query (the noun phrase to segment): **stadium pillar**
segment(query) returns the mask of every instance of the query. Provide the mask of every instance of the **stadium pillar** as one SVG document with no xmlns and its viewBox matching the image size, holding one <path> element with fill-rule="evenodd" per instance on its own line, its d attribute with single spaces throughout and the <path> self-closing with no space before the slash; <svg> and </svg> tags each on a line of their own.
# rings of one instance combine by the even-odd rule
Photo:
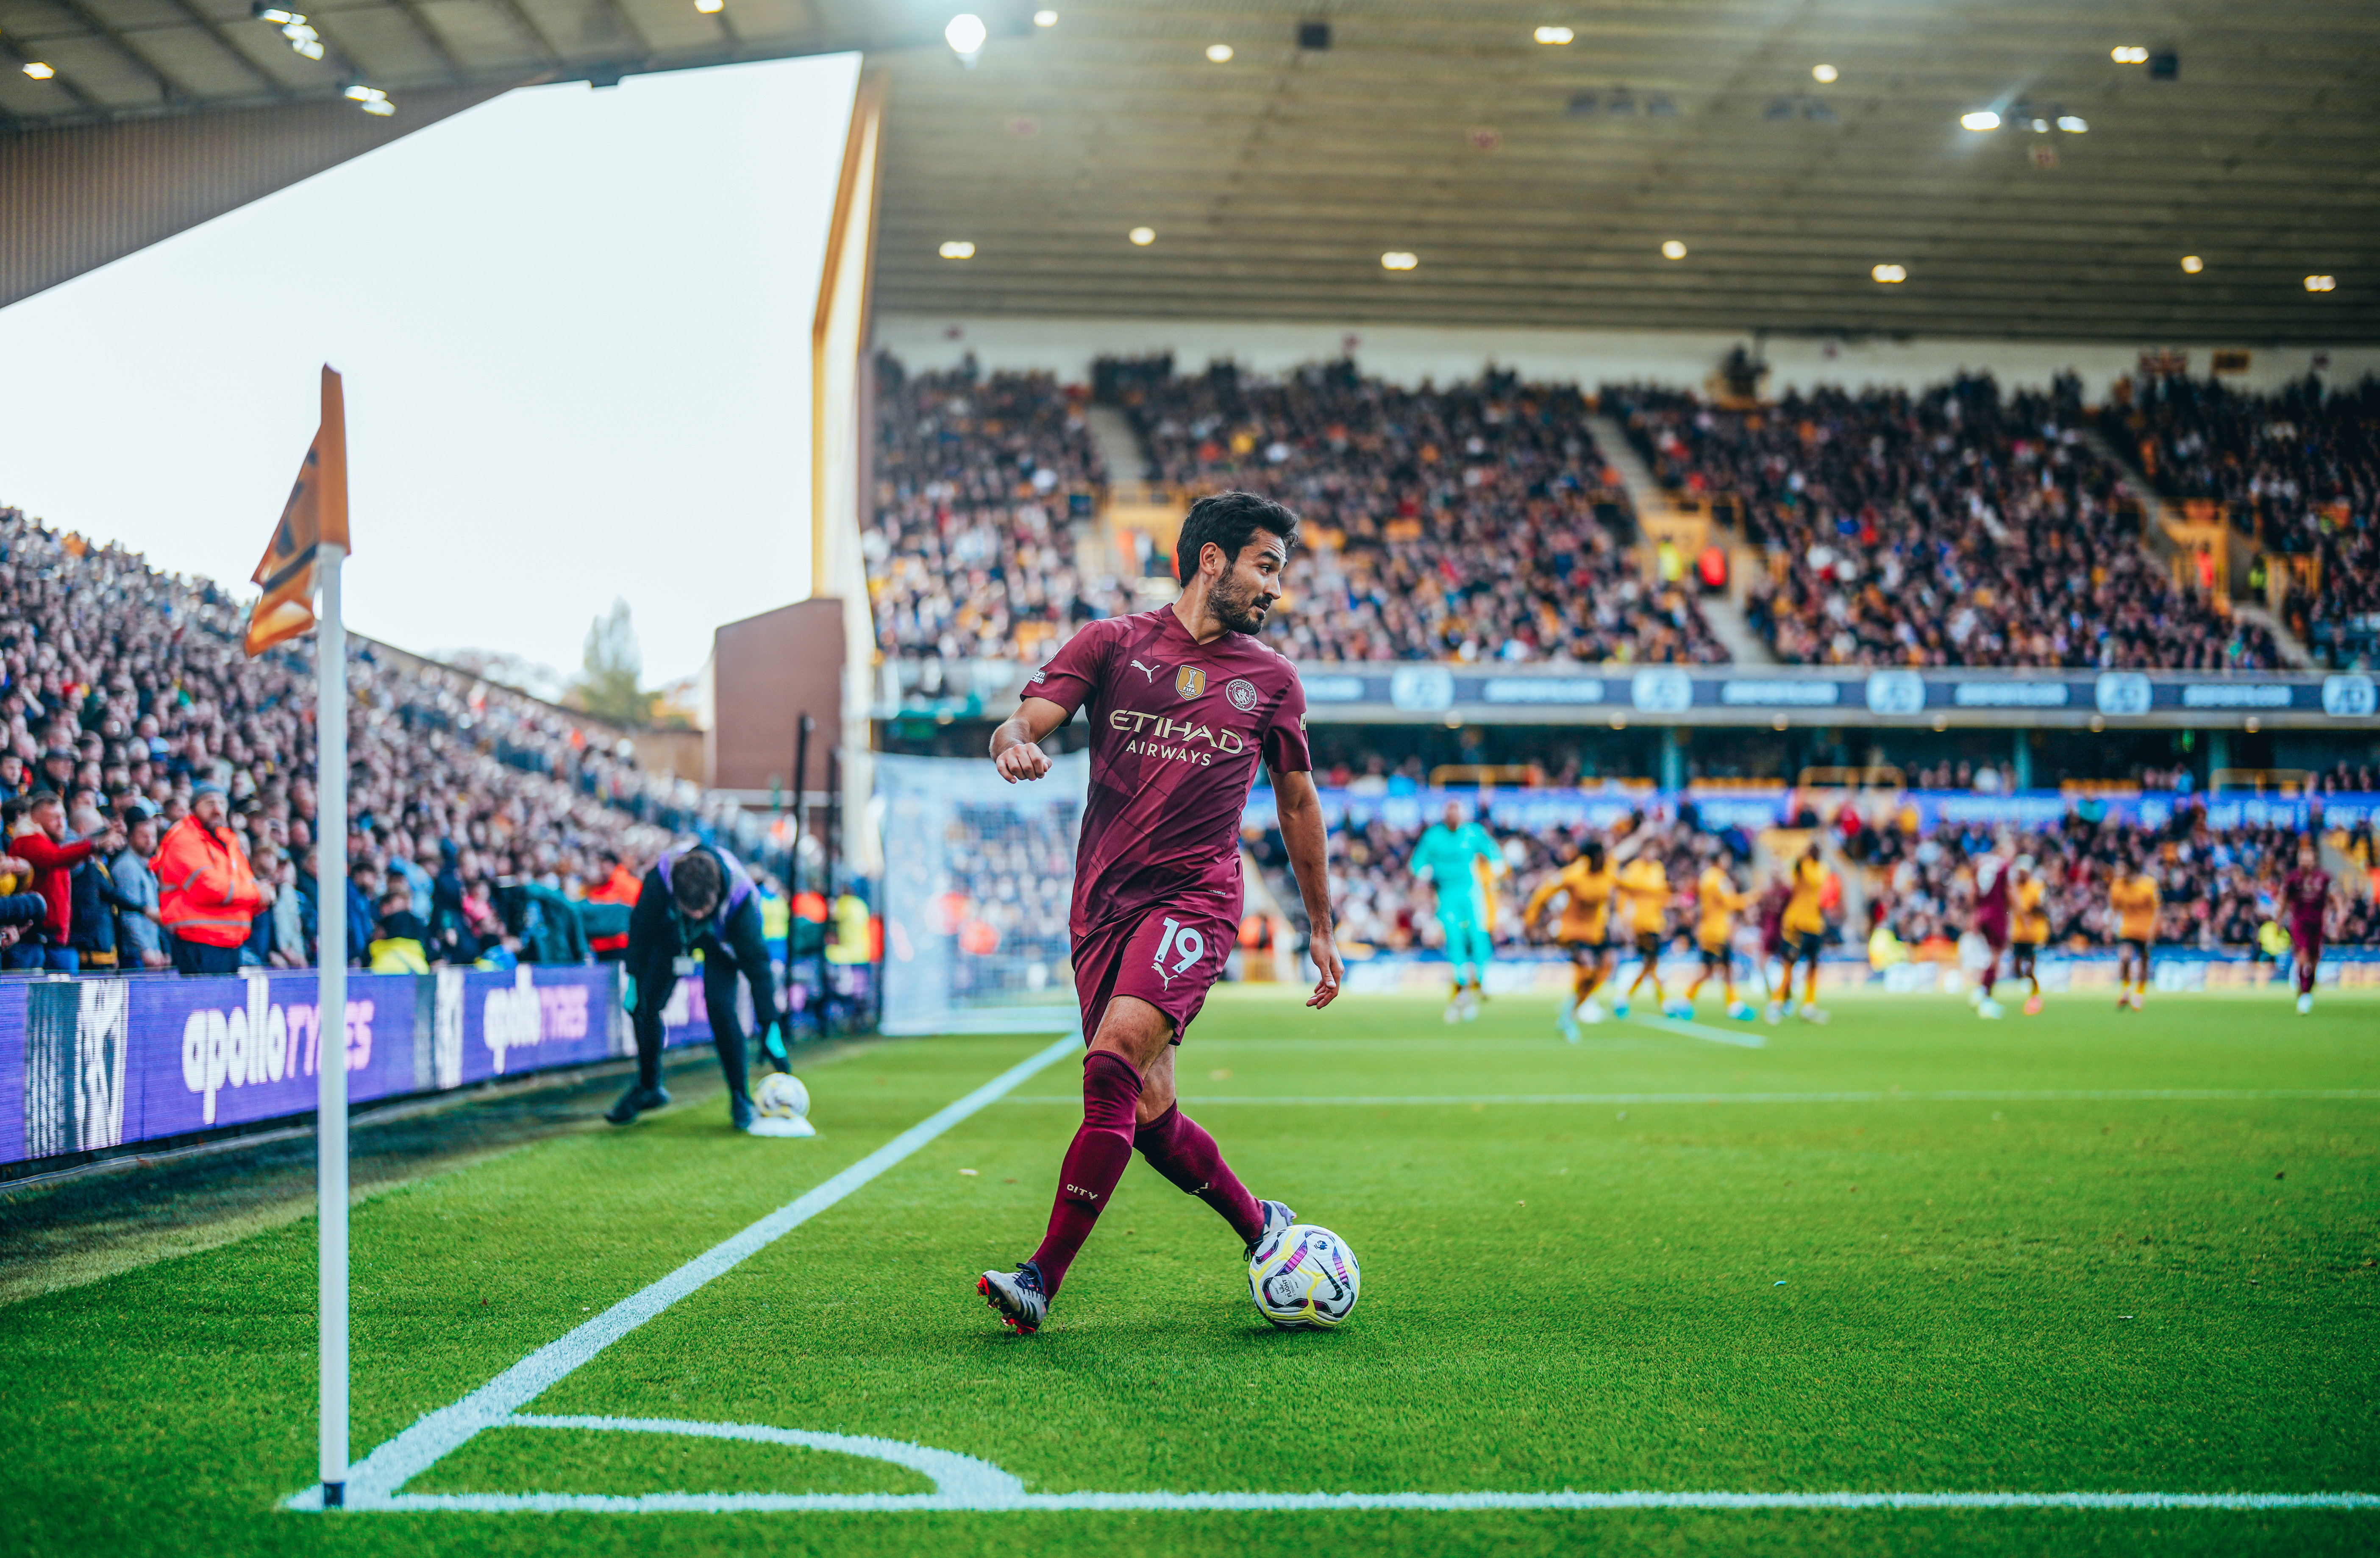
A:
<svg viewBox="0 0 2380 1558">
<path fill-rule="evenodd" d="M 2011 787 L 2019 791 L 2032 789 L 2034 783 L 2032 761 L 2032 734 L 2029 729 L 2020 728 L 2013 732 L 2011 764 Z"/>
<path fill-rule="evenodd" d="M 2206 747 L 2207 776 L 2210 789 L 2213 775 L 2216 771 L 2231 766 L 2229 731 L 2217 729 L 2206 733 Z"/>
<path fill-rule="evenodd" d="M 1673 792 L 1680 791 L 1685 787 L 1683 753 L 1677 729 L 1673 726 L 1663 726 L 1660 731 L 1659 760 L 1659 783 L 1662 790 Z"/>
</svg>

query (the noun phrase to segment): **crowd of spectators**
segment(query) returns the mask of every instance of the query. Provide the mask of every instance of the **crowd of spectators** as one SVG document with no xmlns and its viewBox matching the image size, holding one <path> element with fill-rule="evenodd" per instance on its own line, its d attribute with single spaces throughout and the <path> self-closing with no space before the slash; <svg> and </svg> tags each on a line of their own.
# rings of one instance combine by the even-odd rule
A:
<svg viewBox="0 0 2380 1558">
<path fill-rule="evenodd" d="M 1085 577 L 1078 567 L 1075 524 L 1090 517 L 1107 476 L 1087 426 L 1085 395 L 1045 373 L 981 373 L 971 356 L 955 371 L 911 374 L 887 353 L 875 363 L 876 495 L 871 524 L 862 537 L 880 647 L 888 654 L 946 659 L 1042 659 L 1081 622 L 1129 609 L 1113 577 Z"/>
<path fill-rule="evenodd" d="M 2048 392 L 2003 396 L 1989 376 L 1963 376 L 1918 395 L 1893 390 L 1797 392 L 1760 410 L 1718 409 L 1688 394 L 1640 386 L 1607 386 L 1599 396 L 1662 483 L 1694 496 L 1738 504 L 1746 539 L 1767 549 L 1773 572 L 1751 590 L 1746 615 L 1783 662 L 1792 664 L 2042 666 L 2257 670 L 2281 663 L 2270 633 L 2179 589 L 2142 548 L 2139 516 L 2122 504 L 2119 474 L 2086 444 L 2079 380 L 2061 376 Z"/>
<path fill-rule="evenodd" d="M 13 509 L 0 512 L 0 954 L 11 967 L 63 969 L 309 966 L 319 946 L 312 639 L 295 639 L 252 661 L 242 654 L 243 611 L 212 582 L 160 573 L 135 554 L 47 529 Z M 347 938 L 351 956 L 369 964 L 376 943 L 415 940 L 425 962 L 583 957 L 586 926 L 613 917 L 577 907 L 683 832 L 748 845 L 752 826 L 674 777 L 646 773 L 601 733 L 550 705 L 362 640 L 351 639 Z M 383 936 L 390 916 L 409 914 L 421 924 L 416 936 Z"/>
<path fill-rule="evenodd" d="M 2328 391 L 2313 376 L 2268 396 L 2238 391 L 2215 379 L 2194 380 L 2181 374 L 2154 374 L 2120 386 L 2102 411 L 2102 431 L 2118 448 L 2137 452 L 2143 471 L 2168 498 L 2209 500 L 2225 505 L 2231 524 L 2275 554 L 2313 558 L 2318 580 L 2308 591 L 2293 574 L 2281 612 L 2309 646 L 2337 661 L 2370 656 L 2380 633 L 2380 380 L 2368 376 L 2353 387 Z"/>
<path fill-rule="evenodd" d="M 2055 828 L 2017 837 L 1991 828 L 1946 826 L 1923 834 L 1897 822 L 1866 826 L 1853 810 L 1838 814 L 1832 858 L 1856 878 L 1836 912 L 1833 934 L 1853 946 L 1877 919 L 1917 955 L 1946 958 L 1972 922 L 1976 863 L 1987 853 L 2031 856 L 2045 885 L 2053 947 L 2107 950 L 2118 931 L 2107 907 L 2107 874 L 2119 860 L 2141 860 L 2160 882 L 2161 941 L 2192 948 L 2254 949 L 2275 918 L 2280 882 L 2293 866 L 2299 834 L 2274 826 L 2209 827 L 2203 809 L 2190 806 L 2157 828 L 2095 820 L 2080 807 Z M 1755 896 L 1770 885 L 1753 866 L 1761 842 L 1741 830 L 1705 826 L 1691 812 L 1662 822 L 1633 815 L 1606 830 L 1585 821 L 1541 831 L 1510 829 L 1483 817 L 1507 867 L 1490 889 L 1493 940 L 1509 950 L 1524 943 L 1518 907 L 1591 838 L 1662 859 L 1679 901 L 1672 929 L 1689 928 L 1684 901 L 1706 864 L 1725 863 Z M 1356 955 L 1434 948 L 1439 942 L 1432 890 L 1413 876 L 1408 861 L 1422 827 L 1397 828 L 1377 815 L 1353 816 L 1330 832 L 1329 855 L 1341 944 Z M 2361 891 L 2347 893 L 2331 913 L 2327 937 L 2339 944 L 2380 944 L 2380 904 Z M 1283 903 L 1290 903 L 1285 852 L 1276 834 L 1251 830 L 1243 844 Z M 2380 862 L 2369 826 L 2332 835 L 2356 875 Z"/>
<path fill-rule="evenodd" d="M 1587 426 L 1588 407 L 1574 386 L 1532 383 L 1494 371 L 1474 383 L 1408 389 L 1361 375 L 1350 361 L 1309 365 L 1280 378 L 1253 376 L 1220 361 L 1199 376 L 1123 375 L 1129 411 L 1160 481 L 1196 492 L 1242 486 L 1284 501 L 1304 517 L 1303 539 L 1267 637 L 1293 659 L 1333 661 L 1459 660 L 1708 663 L 1726 658 L 1684 587 L 1645 577 L 1633 554 L 1633 517 L 1616 473 L 1608 469 Z"/>
</svg>

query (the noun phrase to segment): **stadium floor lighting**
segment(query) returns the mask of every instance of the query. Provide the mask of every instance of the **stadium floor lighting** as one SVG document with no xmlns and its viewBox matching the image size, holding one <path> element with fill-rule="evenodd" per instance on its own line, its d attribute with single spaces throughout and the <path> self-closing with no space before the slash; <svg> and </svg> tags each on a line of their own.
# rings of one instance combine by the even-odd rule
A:
<svg viewBox="0 0 2380 1558">
<path fill-rule="evenodd" d="M 1533 36 L 1536 43 L 1545 45 L 1567 45 L 1574 41 L 1574 33 L 1572 29 L 1561 26 L 1540 26 L 1535 29 Z"/>
<path fill-rule="evenodd" d="M 1153 228 L 1144 225 L 1132 228 L 1127 235 L 1130 242 L 1136 246 L 1145 247 L 1153 244 L 1157 236 Z"/>
<path fill-rule="evenodd" d="M 1047 29 L 1057 25 L 1060 17 L 1056 11 L 1049 9 L 1041 9 L 1033 14 L 1033 22 L 1036 27 Z"/>
<path fill-rule="evenodd" d="M 1408 251 L 1387 251 L 1380 256 L 1381 268 L 1391 271 L 1411 271 L 1417 267 L 1417 255 Z"/>
<path fill-rule="evenodd" d="M 1905 266 L 1894 263 L 1881 263 L 1872 267 L 1871 277 L 1879 284 L 1890 285 L 1902 283 L 1908 278 Z"/>
<path fill-rule="evenodd" d="M 1663 241 L 1659 249 L 1665 258 L 1674 261 L 1685 258 L 1688 251 L 1687 247 L 1682 240 L 1671 239 Z"/>
<path fill-rule="evenodd" d="M 2336 289 L 2337 284 L 2335 276 L 2327 274 L 2310 274 L 2304 278 L 2304 289 L 2311 293 L 2327 293 Z"/>
<path fill-rule="evenodd" d="M 1997 129 L 2001 124 L 2000 115 L 1988 109 L 1962 114 L 1960 123 L 1966 130 L 1981 132 Z"/>
<path fill-rule="evenodd" d="M 2181 268 L 2186 274 L 2196 274 L 2202 272 L 2204 267 L 2204 260 L 2199 256 L 2193 254 L 2181 257 L 2180 263 Z"/>
<path fill-rule="evenodd" d="M 965 240 L 949 240 L 940 244 L 938 251 L 940 257 L 948 260 L 968 260 L 974 257 L 977 249 L 973 242 Z"/>
<path fill-rule="evenodd" d="M 1228 63 L 1233 56 L 1234 52 L 1231 44 L 1219 43 L 1208 46 L 1205 51 L 1206 56 L 1210 62 L 1218 64 Z"/>
<path fill-rule="evenodd" d="M 36 80 L 45 80 L 53 79 L 55 74 L 54 67 L 44 62 L 37 61 L 29 61 L 22 66 L 23 73 L 28 77 Z"/>
<path fill-rule="evenodd" d="M 1811 72 L 1813 79 L 1823 84 L 1831 84 L 1839 79 L 1839 71 L 1832 64 L 1821 63 L 1813 66 Z"/>
<path fill-rule="evenodd" d="M 2121 45 L 2111 48 L 2110 56 L 2115 63 L 2143 64 L 2148 60 L 2149 51 L 2145 46 L 2132 45 Z"/>
<path fill-rule="evenodd" d="M 2080 116 L 2066 115 L 2058 116 L 2056 122 L 2058 129 L 2065 132 L 2077 134 L 2087 133 L 2089 127 L 2087 121 Z"/>
</svg>

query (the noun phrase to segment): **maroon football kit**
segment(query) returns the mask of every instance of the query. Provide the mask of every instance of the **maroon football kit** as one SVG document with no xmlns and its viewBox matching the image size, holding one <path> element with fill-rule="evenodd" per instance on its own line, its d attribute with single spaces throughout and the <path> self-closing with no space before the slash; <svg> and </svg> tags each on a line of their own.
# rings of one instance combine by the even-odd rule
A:
<svg viewBox="0 0 2380 1558">
<path fill-rule="evenodd" d="M 1244 892 L 1237 847 L 1242 814 L 1260 761 L 1276 772 L 1310 771 L 1302 691 L 1291 663 L 1248 636 L 1229 632 L 1202 646 L 1170 608 L 1088 624 L 1029 680 L 1026 692 L 1091 719 L 1090 775 L 1080 838 L 1071 921 L 1075 974 L 1087 1042 L 1096 1037 L 1107 1007 L 1119 994 L 1146 1001 L 1171 1019 L 1176 1044 L 1199 1010 L 1234 941 Z M 1083 1121 L 1063 1158 L 1049 1225 L 1028 1265 L 1043 1293 L 1053 1297 L 1135 1150 L 1167 1180 L 1213 1208 L 1245 1242 L 1265 1231 L 1267 1212 L 1227 1165 L 1210 1136 L 1175 1105 L 1144 1124 L 1137 1117 L 1144 1076 L 1120 1053 L 1096 1049 L 1085 1057 Z M 987 1273 L 977 1291 L 991 1296 L 994 1273 Z"/>
<path fill-rule="evenodd" d="M 2324 943 L 2324 919 L 2328 905 L 2332 884 L 2331 875 L 2319 868 L 2292 870 L 2283 882 L 2281 896 L 2286 926 L 2292 943 L 2300 994 L 2311 994 Z"/>
<path fill-rule="evenodd" d="M 1170 608 L 1088 623 L 1027 683 L 1026 695 L 1087 712 L 1091 725 L 1088 790 L 1082 822 L 1071 916 L 1075 977 L 1087 1040 L 1116 994 L 1146 1000 L 1172 1020 L 1176 1042 L 1197 1013 L 1234 943 L 1244 899 L 1238 831 L 1259 761 L 1275 772 L 1310 771 L 1303 692 L 1293 663 L 1252 637 L 1232 632 L 1201 646 Z"/>
</svg>

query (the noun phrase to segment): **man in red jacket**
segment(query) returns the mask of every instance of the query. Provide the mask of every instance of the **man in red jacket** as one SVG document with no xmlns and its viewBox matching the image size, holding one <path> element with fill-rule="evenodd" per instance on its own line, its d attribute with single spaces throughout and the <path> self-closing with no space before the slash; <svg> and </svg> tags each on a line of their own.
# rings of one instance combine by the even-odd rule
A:
<svg viewBox="0 0 2380 1558">
<path fill-rule="evenodd" d="M 183 974 L 230 974 L 238 971 L 240 947 L 249 935 L 254 914 L 273 901 L 273 889 L 255 882 L 243 850 L 225 822 L 226 802 L 221 787 L 203 783 L 194 789 L 190 811 L 167 833 L 152 865 L 160 885 L 160 913 L 176 968 Z"/>
<path fill-rule="evenodd" d="M 68 840 L 66 810 L 58 794 L 44 789 L 30 797 L 26 815 L 34 825 L 10 843 L 10 851 L 34 867 L 33 891 L 44 899 L 48 909 L 37 931 L 6 950 L 7 966 L 12 968 L 42 968 L 68 972 L 79 971 L 79 958 L 69 943 L 71 933 L 72 870 L 82 860 L 100 849 L 112 852 L 123 846 L 123 834 L 113 827 L 97 837 Z"/>
</svg>

